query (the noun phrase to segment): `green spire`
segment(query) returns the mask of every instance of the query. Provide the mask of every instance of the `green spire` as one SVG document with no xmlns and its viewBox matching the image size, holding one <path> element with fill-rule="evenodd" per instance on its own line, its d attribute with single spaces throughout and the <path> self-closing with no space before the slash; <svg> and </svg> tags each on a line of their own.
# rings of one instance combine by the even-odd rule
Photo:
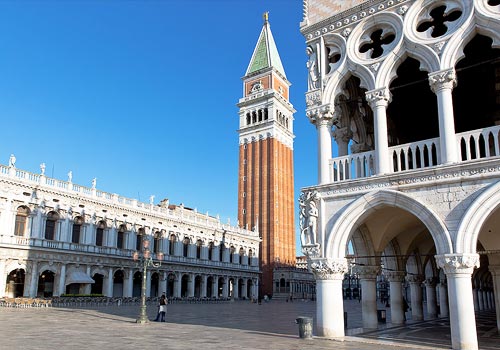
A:
<svg viewBox="0 0 500 350">
<path fill-rule="evenodd" d="M 268 19 L 268 13 L 266 12 L 263 16 L 264 20 L 264 24 L 255 48 L 249 65 L 246 72 L 246 76 L 263 69 L 273 67 L 286 78 L 286 76 L 281 61 L 270 27 Z"/>
</svg>

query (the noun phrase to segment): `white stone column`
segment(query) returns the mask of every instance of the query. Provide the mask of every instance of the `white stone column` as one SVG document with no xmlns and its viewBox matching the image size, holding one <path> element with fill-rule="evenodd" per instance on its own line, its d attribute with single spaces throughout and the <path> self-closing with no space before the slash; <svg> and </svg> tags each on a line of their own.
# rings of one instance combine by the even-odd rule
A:
<svg viewBox="0 0 500 350">
<path fill-rule="evenodd" d="M 454 118 L 452 92 L 457 83 L 455 72 L 454 68 L 434 72 L 429 74 L 429 82 L 431 89 L 437 96 L 439 124 L 439 134 L 441 154 L 441 163 L 445 164 L 458 162 L 458 146 L 455 134 Z"/>
<path fill-rule="evenodd" d="M 315 124 L 317 129 L 318 135 L 318 184 L 325 184 L 331 182 L 330 178 L 329 161 L 332 157 L 332 147 L 330 130 L 333 122 L 333 111 L 329 105 L 324 105 L 317 109 L 306 112 L 306 114 L 313 124 Z"/>
<path fill-rule="evenodd" d="M 54 292 L 58 294 L 54 294 L 54 296 L 60 296 L 60 295 L 65 293 L 65 287 L 66 269 L 66 265 L 62 263 L 59 269 L 59 274 L 57 282 L 58 282 L 54 289 Z"/>
<path fill-rule="evenodd" d="M 113 268 L 111 267 L 108 268 L 108 273 L 103 287 L 105 287 L 105 291 L 104 292 L 107 297 L 113 297 Z"/>
<path fill-rule="evenodd" d="M 6 260 L 4 259 L 0 259 L 0 296 L 5 297 L 7 297 L 6 291 L 7 283 L 6 284 L 7 277 L 6 264 Z"/>
<path fill-rule="evenodd" d="M 440 308 L 440 317 L 448 317 L 449 313 L 448 302 L 448 292 L 447 288 L 446 279 L 445 280 L 444 278 L 440 280 L 439 288 Z"/>
<path fill-rule="evenodd" d="M 478 292 L 478 288 L 476 287 L 474 288 L 473 289 L 473 295 L 474 309 L 477 311 L 479 311 L 479 305 L 478 298 L 479 300 Z"/>
<path fill-rule="evenodd" d="M 480 288 L 476 291 L 478 291 L 478 301 L 479 311 L 481 311 L 485 309 L 484 304 L 484 296 L 482 287 L 482 283 L 480 283 Z"/>
<path fill-rule="evenodd" d="M 201 278 L 200 292 L 200 296 L 201 298 L 205 298 L 207 295 L 207 280 L 208 276 L 206 275 L 202 275 Z"/>
<path fill-rule="evenodd" d="M 390 157 L 388 147 L 388 135 L 386 109 L 391 100 L 391 94 L 388 88 L 384 87 L 366 92 L 366 99 L 370 106 L 373 112 L 374 120 L 375 162 L 375 170 L 376 174 L 383 174 L 391 172 L 392 157 Z"/>
<path fill-rule="evenodd" d="M 126 297 L 132 297 L 133 291 L 133 277 L 134 273 L 132 269 L 128 269 L 124 271 L 125 276 L 124 277 L 124 287 L 123 296 Z"/>
<path fill-rule="evenodd" d="M 424 278 L 420 275 L 407 275 L 407 280 L 410 284 L 411 302 L 411 308 L 412 320 L 423 320 L 423 308 L 422 293 L 422 289 L 421 285 Z"/>
<path fill-rule="evenodd" d="M 427 314 L 429 319 L 432 319 L 437 318 L 437 310 L 436 289 L 436 282 L 435 278 L 429 278 L 425 280 L 426 293 L 427 305 Z"/>
<path fill-rule="evenodd" d="M 159 289 L 158 294 L 161 296 L 164 292 L 166 296 L 167 288 L 167 281 L 168 273 L 165 271 L 161 272 L 159 272 L 160 279 L 159 284 Z"/>
<path fill-rule="evenodd" d="M 228 277 L 226 276 L 224 276 L 223 279 L 222 293 L 222 297 L 224 297 L 224 298 L 228 297 L 228 289 L 229 291 L 228 284 Z"/>
<path fill-rule="evenodd" d="M 337 144 L 338 152 L 338 156 L 345 156 L 349 154 L 348 146 L 353 134 L 351 130 L 349 125 L 349 127 L 337 128 L 336 129 L 332 131 L 332 135 Z"/>
<path fill-rule="evenodd" d="M 357 273 L 358 271 L 361 290 L 362 318 L 363 324 L 363 328 L 378 328 L 376 291 L 376 281 L 377 275 L 381 268 L 377 266 L 356 266 Z"/>
<path fill-rule="evenodd" d="M 405 271 L 390 271 L 385 273 L 386 276 L 390 284 L 390 299 L 391 321 L 392 324 L 403 324 L 405 320 L 405 314 L 403 300 L 403 293 L 402 284 L 404 280 L 405 276 Z"/>
<path fill-rule="evenodd" d="M 489 265 L 489 272 L 490 270 L 492 276 L 493 290 L 494 297 L 493 302 L 493 306 L 496 306 L 496 312 L 497 328 L 499 335 L 500 333 L 500 265 Z"/>
<path fill-rule="evenodd" d="M 233 281 L 234 281 L 233 286 L 233 297 L 234 299 L 238 299 L 240 298 L 239 293 L 239 278 L 237 277 L 235 277 Z"/>
<path fill-rule="evenodd" d="M 39 273 L 38 262 L 36 261 L 32 261 L 31 264 L 30 284 L 29 289 L 29 297 L 33 298 L 37 296 Z M 0 269 L 0 277 L 1 275 L 1 267 Z M 1 284 L 0 287 L 1 289 Z"/>
<path fill-rule="evenodd" d="M 213 276 L 212 291 L 212 297 L 219 297 L 218 292 L 218 278 L 217 276 Z"/>
<path fill-rule="evenodd" d="M 310 266 L 316 280 L 317 301 L 316 308 L 316 322 L 318 335 L 325 337 L 344 337 L 345 334 L 344 325 L 343 293 L 342 286 L 344 275 L 347 271 L 347 259 L 341 259 L 318 259 L 311 262 Z"/>
<path fill-rule="evenodd" d="M 195 277 L 193 274 L 189 274 L 188 284 L 187 297 L 194 297 L 194 291 L 195 281 Z"/>
<path fill-rule="evenodd" d="M 473 302 L 471 276 L 475 267 L 479 267 L 479 254 L 445 254 L 436 256 L 437 265 L 443 269 L 447 277 L 448 285 L 448 292 L 450 307 L 450 323 L 452 343 L 452 349 L 471 350 L 477 350 L 478 346 L 475 317 Z"/>
<path fill-rule="evenodd" d="M 182 297 L 182 275 L 181 273 L 177 273 L 175 274 L 174 287 L 174 297 Z"/>
<path fill-rule="evenodd" d="M 248 283 L 246 278 L 244 278 L 242 279 L 243 283 L 242 281 L 241 292 L 241 297 L 244 298 L 248 298 L 247 291 L 247 283 Z"/>
</svg>

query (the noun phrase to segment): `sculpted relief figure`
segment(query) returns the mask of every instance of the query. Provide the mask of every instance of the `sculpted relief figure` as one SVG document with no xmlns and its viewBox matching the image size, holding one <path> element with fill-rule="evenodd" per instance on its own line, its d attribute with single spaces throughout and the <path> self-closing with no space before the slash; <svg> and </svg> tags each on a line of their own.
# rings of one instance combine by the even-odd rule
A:
<svg viewBox="0 0 500 350">
<path fill-rule="evenodd" d="M 309 57 L 309 58 L 306 64 L 309 73 L 308 78 L 308 90 L 314 90 L 319 88 L 318 80 L 319 78 L 319 72 L 318 67 L 317 56 L 312 47 L 309 45 L 306 49 L 306 53 Z"/>
<path fill-rule="evenodd" d="M 301 242 L 302 246 L 309 246 L 317 244 L 317 240 L 318 210 L 316 202 L 317 196 L 317 192 L 310 192 L 301 194 L 299 201 L 300 209 L 299 215 L 300 219 Z"/>
</svg>

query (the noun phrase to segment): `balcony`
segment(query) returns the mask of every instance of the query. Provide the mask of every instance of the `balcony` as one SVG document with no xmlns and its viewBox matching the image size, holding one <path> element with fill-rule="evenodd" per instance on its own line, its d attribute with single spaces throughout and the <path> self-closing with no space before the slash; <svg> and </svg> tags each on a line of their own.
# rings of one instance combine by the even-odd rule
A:
<svg viewBox="0 0 500 350">
<path fill-rule="evenodd" d="M 393 168 L 393 173 L 398 173 L 418 169 L 422 169 L 436 167 L 441 165 L 440 152 L 440 138 L 434 138 L 416 142 L 389 147 L 389 156 L 392 160 Z M 461 162 L 497 157 L 500 155 L 499 139 L 500 125 L 456 134 L 456 140 Z M 375 175 L 374 159 L 375 155 L 375 151 L 368 151 L 330 159 L 329 164 L 330 178 L 330 182 L 334 183 L 358 179 L 367 178 Z"/>
</svg>

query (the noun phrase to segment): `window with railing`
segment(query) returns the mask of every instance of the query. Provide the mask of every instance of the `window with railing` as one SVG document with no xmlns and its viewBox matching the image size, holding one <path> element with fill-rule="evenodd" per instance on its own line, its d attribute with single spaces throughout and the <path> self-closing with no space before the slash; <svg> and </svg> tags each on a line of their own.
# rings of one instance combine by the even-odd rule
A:
<svg viewBox="0 0 500 350">
<path fill-rule="evenodd" d="M 45 225 L 45 231 L 44 235 L 45 239 L 50 240 L 54 240 L 55 238 L 57 221 L 59 220 L 59 215 L 56 211 L 52 211 L 47 214 L 47 217 Z"/>
<path fill-rule="evenodd" d="M 145 237 L 145 229 L 143 228 L 139 228 L 136 235 L 136 251 L 140 251 L 142 250 L 144 235 Z"/>
<path fill-rule="evenodd" d="M 183 243 L 183 257 L 188 257 L 189 246 L 190 242 L 189 238 L 185 237 L 187 238 L 184 238 Z"/>
<path fill-rule="evenodd" d="M 212 261 L 213 259 L 214 243 L 212 242 L 210 242 L 208 246 L 208 260 Z"/>
<path fill-rule="evenodd" d="M 160 253 L 161 249 L 161 236 L 162 236 L 160 231 L 156 231 L 154 235 L 153 246 L 153 252 L 156 254 Z"/>
<path fill-rule="evenodd" d="M 25 236 L 26 232 L 27 225 L 28 219 L 30 213 L 30 209 L 28 207 L 24 206 L 20 206 L 17 210 L 15 221 L 14 234 L 17 236 Z"/>
<path fill-rule="evenodd" d="M 169 255 L 175 255 L 175 246 L 177 239 L 175 235 L 176 234 L 171 234 L 169 240 Z"/>
<path fill-rule="evenodd" d="M 82 217 L 80 216 L 76 216 L 73 221 L 72 232 L 72 243 L 80 243 L 81 235 L 81 231 L 83 223 L 84 222 Z"/>
<path fill-rule="evenodd" d="M 125 225 L 121 225 L 118 230 L 117 235 L 117 245 L 116 243 L 117 248 L 122 249 L 126 248 L 125 247 L 125 239 L 126 229 Z"/>
<path fill-rule="evenodd" d="M 197 239 L 196 250 L 196 257 L 197 259 L 201 259 L 201 256 L 203 243 L 201 239 L 199 239 L 198 241 Z"/>
<path fill-rule="evenodd" d="M 245 253 L 243 248 L 240 248 L 239 253 L 239 264 L 243 264 L 243 261 Z"/>
<path fill-rule="evenodd" d="M 103 246 L 104 236 L 104 230 L 106 229 L 106 225 L 105 221 L 100 221 L 97 226 L 96 230 L 96 234 L 95 245 L 98 246 Z"/>
</svg>

